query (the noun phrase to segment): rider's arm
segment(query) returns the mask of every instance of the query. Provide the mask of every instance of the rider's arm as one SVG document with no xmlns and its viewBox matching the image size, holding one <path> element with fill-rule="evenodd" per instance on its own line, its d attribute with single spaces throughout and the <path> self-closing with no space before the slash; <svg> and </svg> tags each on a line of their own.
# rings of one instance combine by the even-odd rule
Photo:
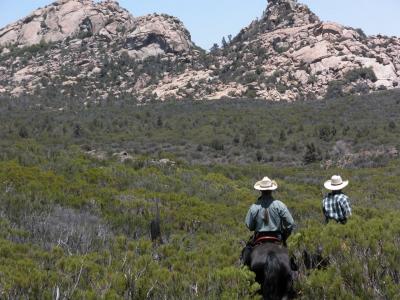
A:
<svg viewBox="0 0 400 300">
<path fill-rule="evenodd" d="M 247 214 L 245 219 L 245 223 L 248 228 L 250 231 L 254 231 L 256 228 L 256 218 L 254 214 L 253 206 L 251 206 Z"/>
<path fill-rule="evenodd" d="M 345 218 L 347 218 L 352 215 L 351 207 L 350 204 L 349 200 L 347 196 L 343 195 L 339 200 L 339 203 L 342 209 L 342 211 L 344 214 Z"/>
<path fill-rule="evenodd" d="M 279 205 L 280 206 L 279 213 L 284 227 L 286 231 L 291 232 L 292 232 L 295 226 L 295 223 L 293 218 L 287 207 L 284 203 L 280 202 Z"/>
</svg>

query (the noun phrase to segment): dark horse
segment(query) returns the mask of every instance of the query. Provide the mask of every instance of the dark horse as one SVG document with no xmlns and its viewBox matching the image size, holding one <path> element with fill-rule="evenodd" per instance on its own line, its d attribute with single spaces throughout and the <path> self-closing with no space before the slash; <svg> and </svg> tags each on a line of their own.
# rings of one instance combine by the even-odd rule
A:
<svg viewBox="0 0 400 300">
<path fill-rule="evenodd" d="M 271 243 L 268 242 L 263 244 L 255 246 L 250 254 L 249 267 L 256 275 L 256 280 L 262 287 L 263 298 L 267 300 L 278 300 L 294 298 L 293 278 L 291 264 L 289 257 L 288 250 L 279 244 Z"/>
</svg>

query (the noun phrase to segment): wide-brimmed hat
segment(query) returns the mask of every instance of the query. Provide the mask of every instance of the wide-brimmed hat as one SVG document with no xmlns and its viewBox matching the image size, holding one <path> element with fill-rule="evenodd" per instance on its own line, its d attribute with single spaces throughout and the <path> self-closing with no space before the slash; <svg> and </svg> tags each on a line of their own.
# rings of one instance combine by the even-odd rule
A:
<svg viewBox="0 0 400 300">
<path fill-rule="evenodd" d="M 271 190 L 272 191 L 277 189 L 278 187 L 277 183 L 273 180 L 267 177 L 264 177 L 262 180 L 255 183 L 254 187 L 256 190 L 263 191 Z"/>
<path fill-rule="evenodd" d="M 349 181 L 343 181 L 340 175 L 333 175 L 332 178 L 324 183 L 324 187 L 329 190 L 335 191 L 336 190 L 340 190 L 346 187 L 349 183 Z"/>
</svg>

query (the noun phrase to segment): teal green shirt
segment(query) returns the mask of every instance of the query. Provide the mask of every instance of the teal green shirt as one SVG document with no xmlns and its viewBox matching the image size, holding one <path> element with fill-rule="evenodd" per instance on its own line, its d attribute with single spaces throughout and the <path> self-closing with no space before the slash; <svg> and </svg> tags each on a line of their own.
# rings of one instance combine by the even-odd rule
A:
<svg viewBox="0 0 400 300">
<path fill-rule="evenodd" d="M 288 209 L 284 203 L 278 200 L 274 200 L 273 198 L 260 197 L 256 203 L 251 206 L 247 214 L 245 221 L 246 226 L 252 231 L 259 232 L 278 231 L 282 233 L 285 232 L 291 232 L 294 228 L 295 224 L 293 218 Z M 265 210 L 268 210 L 269 221 L 267 224 L 264 220 Z"/>
</svg>

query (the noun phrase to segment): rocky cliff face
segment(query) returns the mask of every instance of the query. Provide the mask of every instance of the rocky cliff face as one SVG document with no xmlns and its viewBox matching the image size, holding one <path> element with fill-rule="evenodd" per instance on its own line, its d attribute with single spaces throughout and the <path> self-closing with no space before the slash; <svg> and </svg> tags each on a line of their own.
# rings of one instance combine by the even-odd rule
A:
<svg viewBox="0 0 400 300">
<path fill-rule="evenodd" d="M 37 10 L 27 17 L 0 30 L 0 94 L 10 94 L 16 96 L 24 94 L 38 94 L 53 98 L 58 94 L 85 100 L 93 100 L 134 96 L 140 100 L 176 98 L 209 99 L 228 97 L 255 97 L 273 100 L 311 98 L 321 98 L 327 95 L 340 95 L 346 93 L 366 93 L 374 90 L 396 88 L 400 82 L 400 38 L 379 36 L 367 37 L 361 30 L 346 27 L 339 24 L 323 22 L 304 5 L 294 0 L 269 0 L 267 8 L 262 17 L 245 28 L 225 47 L 206 53 L 193 44 L 189 33 L 178 19 L 165 15 L 151 15 L 135 18 L 115 2 L 109 0 L 96 3 L 89 0 L 60 0 L 48 6 Z"/>
</svg>

